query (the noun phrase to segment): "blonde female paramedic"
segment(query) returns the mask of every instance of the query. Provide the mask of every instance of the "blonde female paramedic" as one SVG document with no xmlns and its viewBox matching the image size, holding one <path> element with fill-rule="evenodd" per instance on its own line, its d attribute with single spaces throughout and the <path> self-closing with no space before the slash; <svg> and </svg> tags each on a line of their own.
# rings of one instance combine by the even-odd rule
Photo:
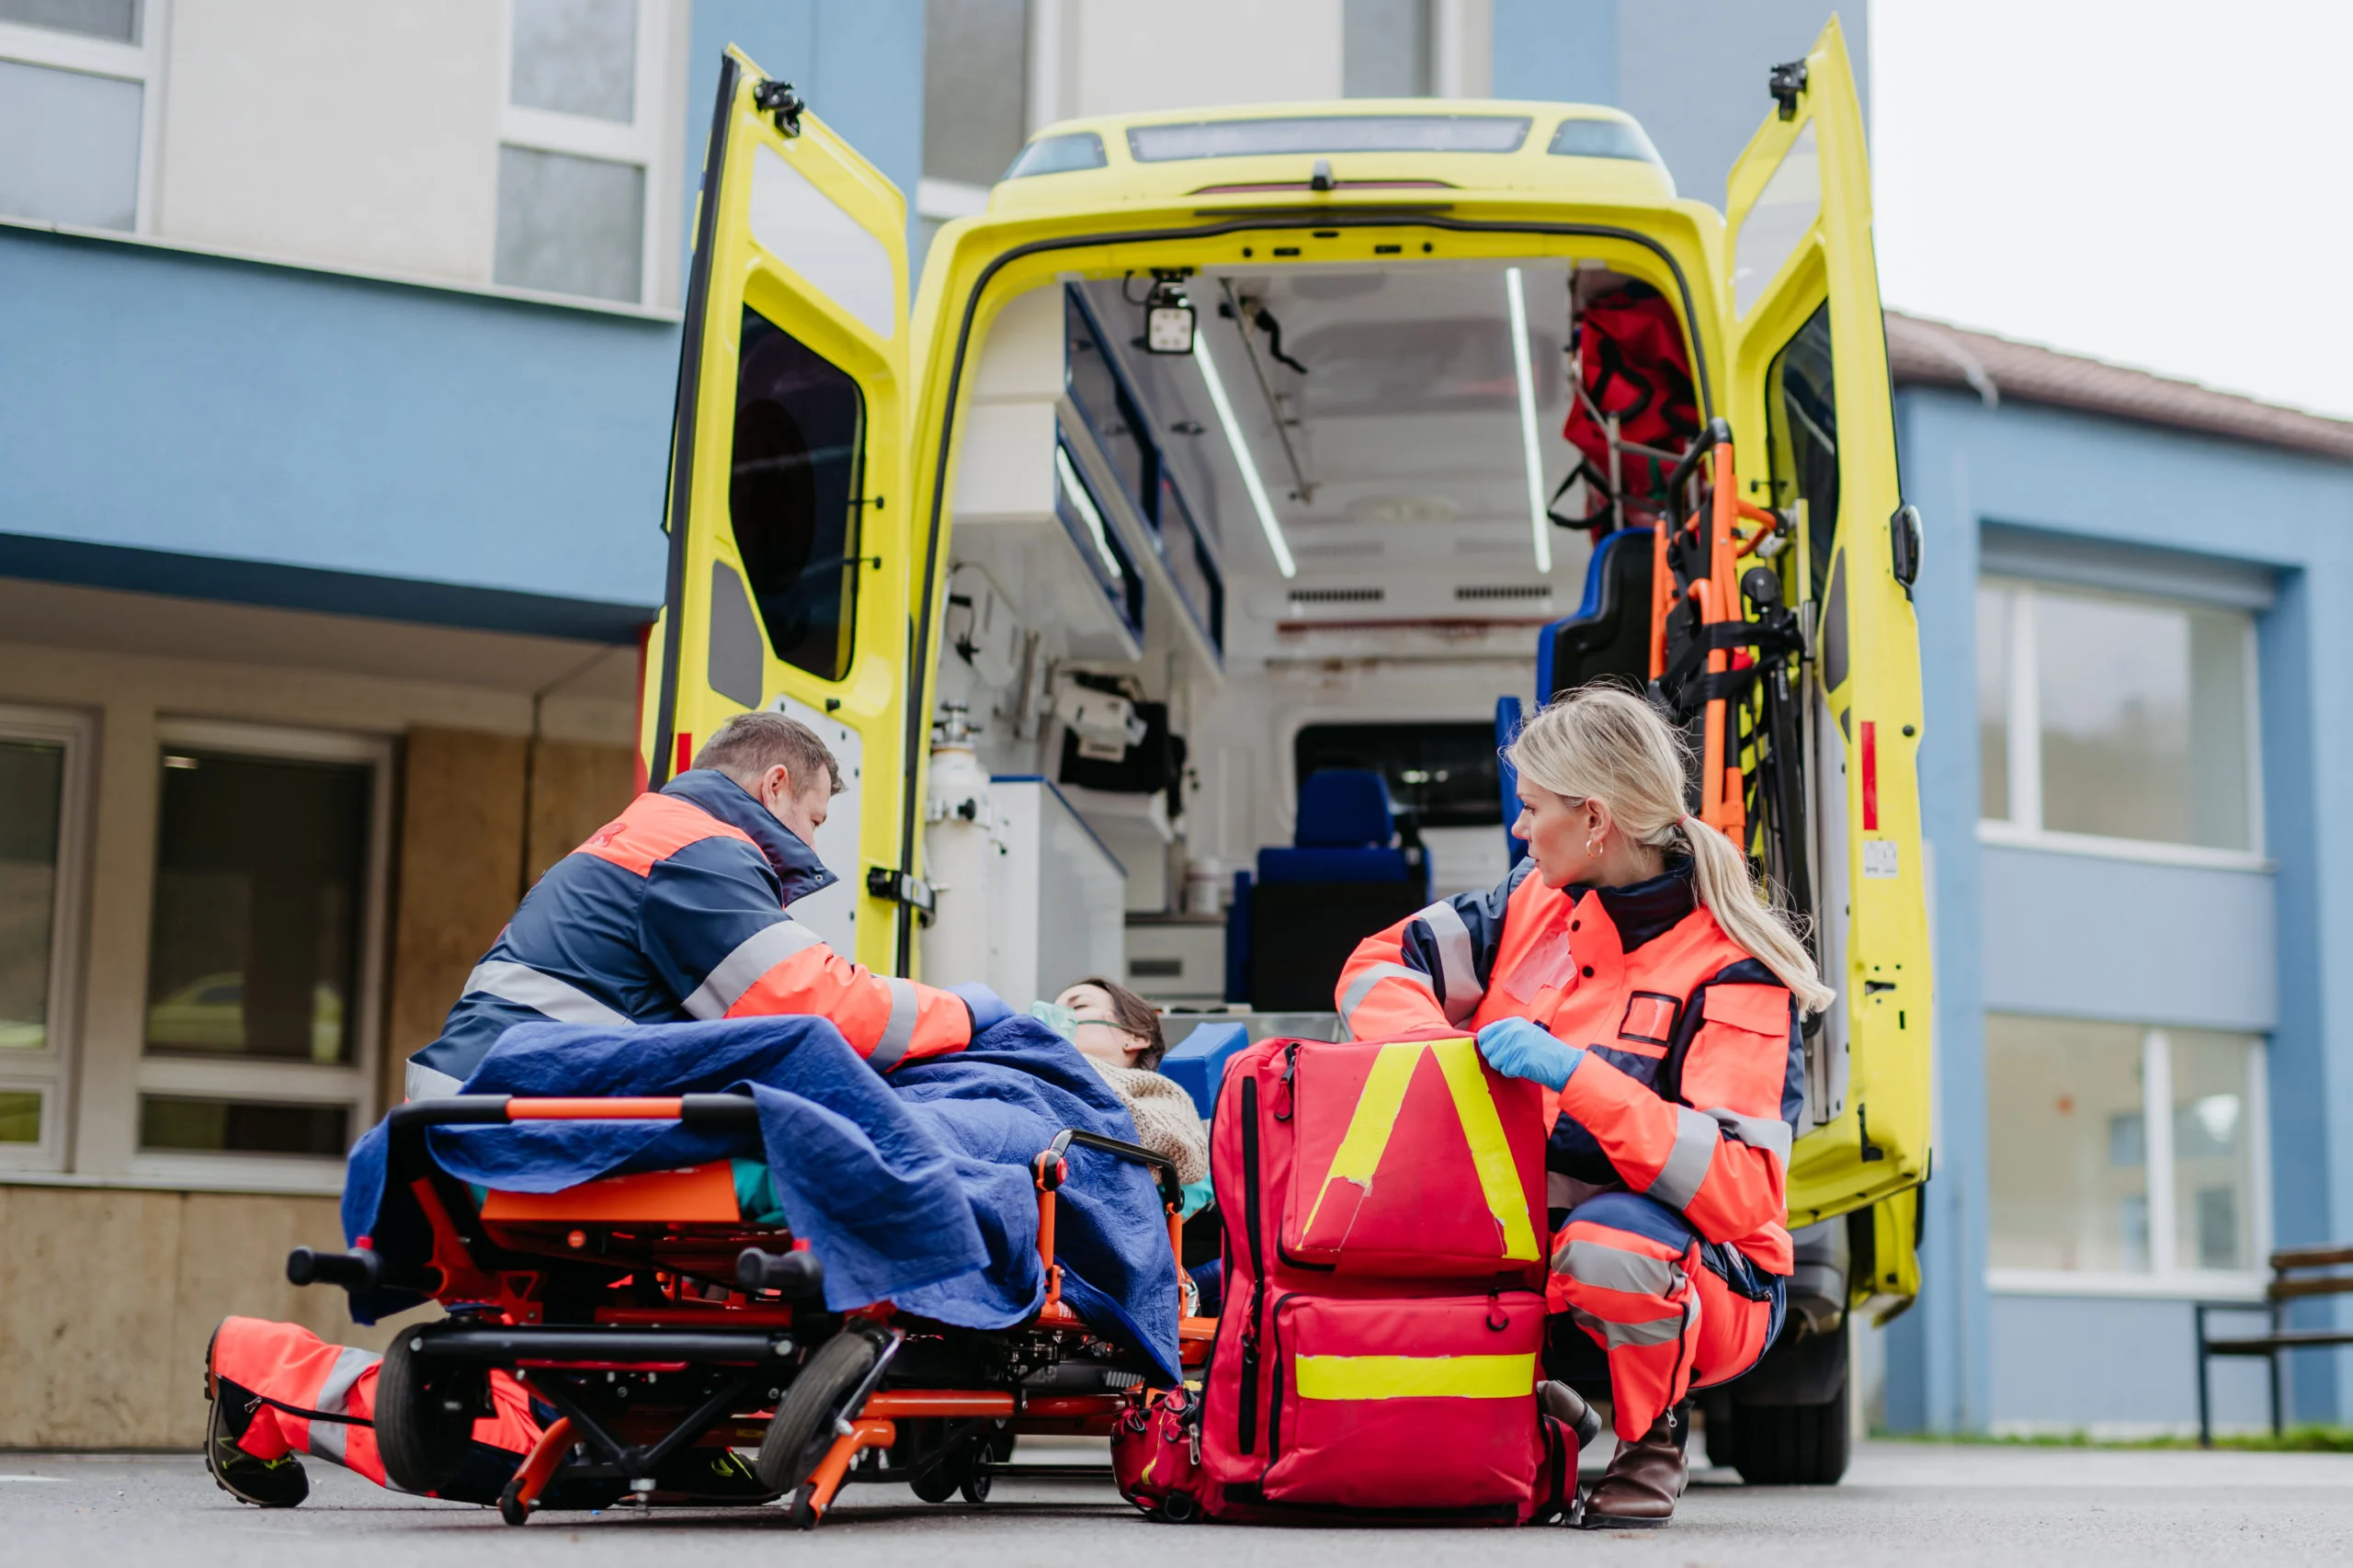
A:
<svg viewBox="0 0 2353 1568">
<path fill-rule="evenodd" d="M 1361 943 L 1341 974 L 1338 1007 L 1356 1039 L 1472 1030 L 1494 1068 L 1561 1091 L 1546 1158 L 1553 1236 L 1550 1300 L 1558 1320 L 1546 1363 L 1561 1377 L 1589 1338 L 1606 1358 L 1619 1450 L 1585 1506 L 1590 1528 L 1665 1525 L 1687 1477 L 1677 1411 L 1690 1388 L 1727 1381 L 1750 1368 L 1779 1331 L 1792 1247 L 1783 1222 L 1786 1168 L 1802 1092 L 1800 1019 L 1834 1000 L 1803 948 L 1758 894 L 1740 850 L 1685 811 L 1686 755 L 1677 733 L 1642 699 L 1617 688 L 1586 688 L 1539 711 L 1508 749 L 1522 808 L 1514 831 L 1529 851 L 1498 888 L 1439 902 Z"/>
</svg>

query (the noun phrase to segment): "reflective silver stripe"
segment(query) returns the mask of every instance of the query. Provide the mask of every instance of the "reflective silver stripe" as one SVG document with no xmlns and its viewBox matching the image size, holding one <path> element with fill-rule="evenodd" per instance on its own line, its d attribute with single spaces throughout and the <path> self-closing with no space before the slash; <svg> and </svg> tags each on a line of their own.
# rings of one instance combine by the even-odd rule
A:
<svg viewBox="0 0 2353 1568">
<path fill-rule="evenodd" d="M 311 1408 L 326 1416 L 346 1414 L 348 1392 L 362 1374 L 380 1363 L 381 1356 L 363 1349 L 345 1346 L 324 1381 Z M 313 1455 L 341 1464 L 347 1463 L 345 1425 L 334 1421 L 310 1420 L 307 1449 Z"/>
<path fill-rule="evenodd" d="M 1420 911 L 1415 917 L 1426 923 L 1433 935 L 1444 983 L 1444 1009 L 1449 1023 L 1460 1024 L 1470 1018 L 1484 994 L 1477 980 L 1472 937 L 1460 913 L 1449 901 L 1438 901 Z"/>
<path fill-rule="evenodd" d="M 881 977 L 892 995 L 892 1008 L 886 1026 L 868 1061 L 878 1071 L 887 1070 L 898 1062 L 911 1044 L 918 1016 L 919 999 L 915 983 L 900 977 Z"/>
<path fill-rule="evenodd" d="M 406 1065 L 404 1080 L 404 1096 L 410 1100 L 444 1097 L 460 1094 L 462 1081 L 412 1059 Z"/>
<path fill-rule="evenodd" d="M 1643 1323 L 1620 1324 L 1601 1319 L 1583 1309 L 1572 1308 L 1572 1316 L 1580 1326 L 1602 1335 L 1608 1349 L 1612 1351 L 1628 1346 L 1646 1346 L 1673 1343 L 1683 1335 L 1688 1312 Z"/>
<path fill-rule="evenodd" d="M 1583 1284 L 1607 1290 L 1665 1298 L 1682 1287 L 1685 1278 L 1681 1268 L 1670 1261 L 1616 1248 L 1588 1239 L 1573 1239 L 1553 1253 L 1552 1268 Z"/>
<path fill-rule="evenodd" d="M 1757 1118 L 1744 1116 L 1723 1108 L 1710 1108 L 1703 1113 L 1715 1120 L 1721 1128 L 1745 1145 L 1764 1151 L 1775 1156 L 1786 1171 L 1794 1134 L 1789 1124 L 1779 1118 Z"/>
<path fill-rule="evenodd" d="M 566 982 L 517 961 L 496 960 L 481 963 L 466 979 L 465 994 L 483 994 L 535 1010 L 551 1018 L 572 1023 L 626 1027 L 633 1021 Z"/>
<path fill-rule="evenodd" d="M 742 942 L 710 971 L 701 985 L 684 1003 L 685 1011 L 697 1019 L 722 1017 L 763 976 L 785 960 L 823 941 L 813 930 L 787 917 L 762 928 Z"/>
<path fill-rule="evenodd" d="M 1369 967 L 1351 983 L 1340 1001 L 1339 1010 L 1345 1019 L 1349 1018 L 1372 988 L 1383 979 L 1403 979 L 1427 992 L 1432 992 L 1431 978 L 1423 971 L 1392 962 L 1379 962 Z"/>
<path fill-rule="evenodd" d="M 1715 1118 L 1686 1107 L 1676 1107 L 1677 1129 L 1674 1143 L 1660 1172 L 1645 1191 L 1646 1195 L 1680 1211 L 1693 1201 L 1710 1168 L 1722 1134 Z"/>
</svg>

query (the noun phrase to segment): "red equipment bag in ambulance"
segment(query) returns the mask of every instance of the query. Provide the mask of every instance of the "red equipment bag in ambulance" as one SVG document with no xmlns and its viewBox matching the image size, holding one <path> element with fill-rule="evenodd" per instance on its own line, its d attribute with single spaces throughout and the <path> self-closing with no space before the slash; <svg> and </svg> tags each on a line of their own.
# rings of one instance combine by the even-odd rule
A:
<svg viewBox="0 0 2353 1568">
<path fill-rule="evenodd" d="M 1262 1521 L 1514 1523 L 1558 1516 L 1574 1491 L 1576 1440 L 1539 1409 L 1537 1392 L 1545 1328 L 1544 1135 L 1549 1098 L 1540 1085 L 1495 1074 L 1469 1038 L 1390 1041 L 1261 1041 L 1233 1059 L 1220 1094 L 1211 1136 L 1212 1175 L 1224 1231 L 1225 1299 L 1202 1397 L 1161 1396 L 1145 1421 L 1124 1425 L 1114 1445 L 1158 1449 L 1156 1465 L 1132 1450 L 1120 1471 L 1183 1479 L 1129 1487 L 1130 1497 L 1159 1517 Z M 1199 1455 L 1197 1467 L 1167 1450 L 1180 1444 Z"/>
</svg>

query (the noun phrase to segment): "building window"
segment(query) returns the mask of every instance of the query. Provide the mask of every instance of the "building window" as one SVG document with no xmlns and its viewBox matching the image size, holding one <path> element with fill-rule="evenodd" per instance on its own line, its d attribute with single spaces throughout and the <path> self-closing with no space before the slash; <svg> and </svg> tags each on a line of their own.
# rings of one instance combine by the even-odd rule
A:
<svg viewBox="0 0 2353 1568">
<path fill-rule="evenodd" d="M 2265 1046 L 2257 1036 L 1995 1014 L 1985 1018 L 1988 1103 L 1989 1261 L 1998 1284 L 2030 1284 L 2051 1277 L 2111 1277 L 2127 1288 L 2212 1274 L 2252 1275 L 2267 1250 Z"/>
<path fill-rule="evenodd" d="M 2041 839 L 2063 846 L 2119 840 L 2223 859 L 2251 858 L 2263 849 L 2256 762 L 2255 636 L 2252 618 L 2244 611 L 2153 598 L 1989 579 L 1980 584 L 1976 610 L 1982 810 L 1989 838 Z"/>
<path fill-rule="evenodd" d="M 925 19 L 924 142 L 916 204 L 923 247 L 944 222 L 984 210 L 990 186 L 1007 176 L 1030 128 L 1029 0 L 926 0 Z"/>
<path fill-rule="evenodd" d="M 69 1015 L 82 874 L 79 852 L 89 726 L 75 715 L 0 707 L 0 1168 L 56 1168 L 62 1164 L 66 1068 L 73 1030 Z"/>
<path fill-rule="evenodd" d="M 209 724 L 165 726 L 159 757 L 160 800 L 138 1126 L 142 1165 L 192 1156 L 265 1155 L 338 1159 L 369 1112 L 384 881 L 386 747 L 366 739 Z"/>
<path fill-rule="evenodd" d="M 1348 97 L 1398 98 L 1426 97 L 1432 93 L 1432 7 L 1429 0 L 1343 0 L 1343 92 Z"/>
<path fill-rule="evenodd" d="M 648 303 L 659 254 L 655 172 L 660 165 L 666 8 L 662 0 L 512 0 L 508 68 L 499 159 L 494 280 L 503 286 L 638 304 Z"/>
<path fill-rule="evenodd" d="M 156 120 L 153 87 L 160 72 L 165 0 L 0 0 L 0 215 L 87 228 L 135 231 L 146 226 Z"/>
</svg>

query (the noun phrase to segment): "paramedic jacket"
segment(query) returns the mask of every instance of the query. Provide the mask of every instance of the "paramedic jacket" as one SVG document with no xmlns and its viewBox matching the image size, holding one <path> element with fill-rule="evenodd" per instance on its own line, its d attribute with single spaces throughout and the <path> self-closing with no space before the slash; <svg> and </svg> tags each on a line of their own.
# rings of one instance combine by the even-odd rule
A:
<svg viewBox="0 0 2353 1568">
<path fill-rule="evenodd" d="M 1688 860 L 1655 878 L 1622 888 L 1547 887 L 1526 858 L 1498 888 L 1440 901 L 1362 941 L 1342 970 L 1337 1007 L 1355 1039 L 1468 1033 L 1503 1017 L 1525 1017 L 1586 1052 L 1563 1089 L 1546 1153 L 1552 1208 L 1572 1208 L 1598 1190 L 1631 1189 L 1675 1210 L 1705 1241 L 1731 1247 L 1770 1275 L 1791 1271 L 1791 1243 L 1784 1225 L 1787 1165 L 1803 1096 L 1803 1045 L 1790 992 L 1769 970 L 1733 942 L 1696 898 Z"/>
<path fill-rule="evenodd" d="M 835 953 L 815 933 L 785 914 L 785 906 L 835 881 L 813 850 L 734 781 L 715 769 L 692 769 L 635 802 L 545 873 L 472 972 L 436 1041 L 408 1059 L 406 1092 L 411 1099 L 455 1093 L 508 1027 L 548 1019 L 609 1026 L 779 1014 L 824 1016 L 876 1069 L 961 1050 L 972 1038 L 972 1013 L 959 996 L 903 979 L 879 976 Z"/>
</svg>

